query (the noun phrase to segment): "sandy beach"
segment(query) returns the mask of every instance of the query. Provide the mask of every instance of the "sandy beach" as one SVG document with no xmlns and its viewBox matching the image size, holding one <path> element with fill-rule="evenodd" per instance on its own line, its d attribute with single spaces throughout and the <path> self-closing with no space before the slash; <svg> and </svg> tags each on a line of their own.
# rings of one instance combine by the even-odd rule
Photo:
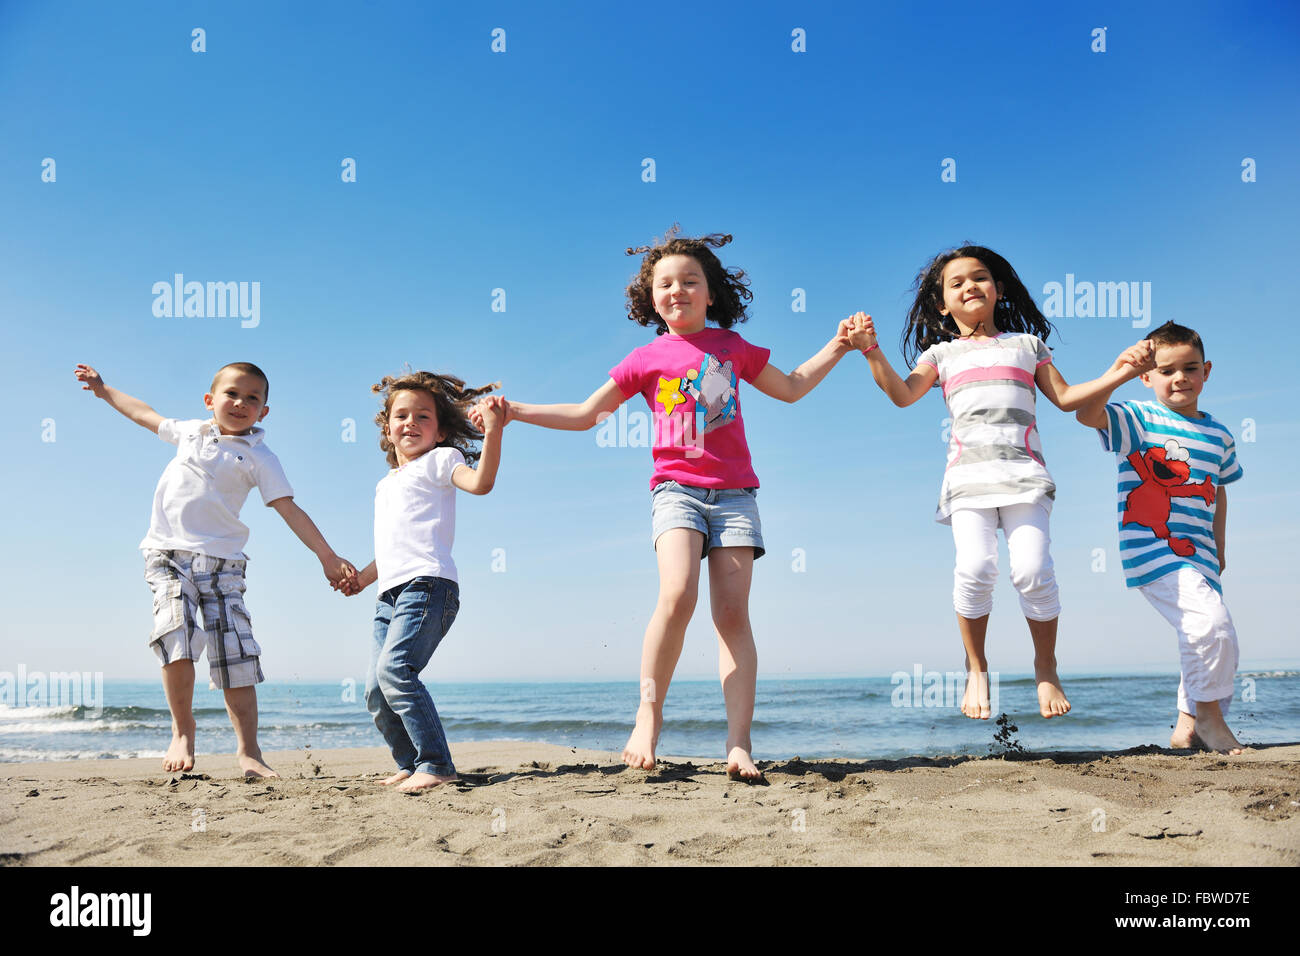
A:
<svg viewBox="0 0 1300 956">
<path fill-rule="evenodd" d="M 767 782 L 755 786 L 728 780 L 722 764 L 666 758 L 653 773 L 626 769 L 613 754 L 531 743 L 501 742 L 452 745 L 462 782 L 420 795 L 402 795 L 377 785 L 390 766 L 383 748 L 269 754 L 280 780 L 243 780 L 231 755 L 201 755 L 196 774 L 164 774 L 155 758 L 5 764 L 0 770 L 0 861 L 7 865 L 631 865 L 716 864 L 942 865 L 1300 865 L 1300 744 L 1265 746 L 1234 758 L 1142 748 L 1120 752 L 1046 753 L 987 758 L 947 757 L 885 761 L 795 760 L 760 763 Z"/>
</svg>

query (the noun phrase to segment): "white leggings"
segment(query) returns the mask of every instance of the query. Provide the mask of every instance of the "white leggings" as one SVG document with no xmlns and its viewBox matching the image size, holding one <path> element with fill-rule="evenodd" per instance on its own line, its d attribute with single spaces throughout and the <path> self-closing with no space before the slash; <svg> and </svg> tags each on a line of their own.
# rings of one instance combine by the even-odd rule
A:
<svg viewBox="0 0 1300 956">
<path fill-rule="evenodd" d="M 956 552 L 954 579 L 954 607 L 960 616 L 973 619 L 989 614 L 992 607 L 992 594 L 998 571 L 997 528 L 1002 527 L 1008 544 L 1012 582 L 1019 593 L 1021 608 L 1026 618 L 1036 621 L 1051 621 L 1060 614 L 1059 597 L 1050 554 L 1049 514 L 1040 503 L 1022 503 L 995 508 L 955 510 L 950 517 Z"/>
</svg>

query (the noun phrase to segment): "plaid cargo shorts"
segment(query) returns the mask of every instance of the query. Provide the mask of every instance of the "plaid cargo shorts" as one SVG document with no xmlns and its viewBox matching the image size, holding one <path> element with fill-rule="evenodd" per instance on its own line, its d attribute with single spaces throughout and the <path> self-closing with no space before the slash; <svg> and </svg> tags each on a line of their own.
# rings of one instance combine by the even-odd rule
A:
<svg viewBox="0 0 1300 956">
<path fill-rule="evenodd" d="M 260 648 L 253 638 L 250 618 L 243 601 L 245 560 L 216 558 L 184 550 L 145 550 L 145 577 L 153 592 L 153 629 L 149 643 L 163 666 L 183 658 L 197 661 L 206 647 L 210 674 L 210 688 L 248 687 L 265 680 L 260 665 Z"/>
</svg>

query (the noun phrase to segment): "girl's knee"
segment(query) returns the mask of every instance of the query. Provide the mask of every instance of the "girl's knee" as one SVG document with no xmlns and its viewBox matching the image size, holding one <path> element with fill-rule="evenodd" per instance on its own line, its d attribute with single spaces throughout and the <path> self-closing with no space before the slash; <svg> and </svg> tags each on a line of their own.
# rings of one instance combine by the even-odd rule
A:
<svg viewBox="0 0 1300 956">
<path fill-rule="evenodd" d="M 698 599 L 698 587 L 687 584 L 661 584 L 658 602 L 661 612 L 673 618 L 683 617 L 688 618 L 693 614 Z"/>
<path fill-rule="evenodd" d="M 750 630 L 750 622 L 747 605 L 739 604 L 728 604 L 721 607 L 714 607 L 712 616 L 715 626 L 724 639 L 734 635 L 748 634 Z"/>
<path fill-rule="evenodd" d="M 996 581 L 998 571 L 996 554 L 978 554 L 966 552 L 958 554 L 954 570 L 954 578 L 956 583 L 961 586 L 992 589 Z"/>
<path fill-rule="evenodd" d="M 992 603 L 992 595 L 997 576 L 997 562 L 996 555 L 959 554 L 954 572 L 954 606 L 957 612 L 965 617 L 972 618 L 980 617 L 990 612 Z"/>
<path fill-rule="evenodd" d="M 1054 567 L 1050 557 L 1045 553 L 1028 554 L 1013 554 L 1011 559 L 1010 578 L 1016 590 L 1025 596 L 1045 596 L 1050 593 L 1054 594 L 1057 588 L 1054 573 Z"/>
</svg>

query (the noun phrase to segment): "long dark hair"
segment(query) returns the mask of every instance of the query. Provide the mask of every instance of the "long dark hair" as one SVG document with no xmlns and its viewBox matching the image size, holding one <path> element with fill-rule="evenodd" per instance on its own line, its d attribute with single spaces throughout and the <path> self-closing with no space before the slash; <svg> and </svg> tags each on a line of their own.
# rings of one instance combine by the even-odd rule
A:
<svg viewBox="0 0 1300 956">
<path fill-rule="evenodd" d="M 976 258 L 988 269 L 1001 291 L 994 313 L 994 324 L 999 332 L 1016 332 L 1033 334 L 1045 341 L 1055 328 L 1043 315 L 1033 297 L 1008 261 L 992 250 L 982 246 L 967 244 L 942 253 L 930 261 L 918 274 L 913 287 L 915 294 L 902 335 L 901 346 L 908 368 L 914 367 L 917 357 L 933 345 L 961 337 L 960 331 L 952 318 L 941 313 L 944 306 L 942 282 L 944 268 L 951 261 L 961 258 Z"/>
<path fill-rule="evenodd" d="M 389 413 L 397 393 L 403 390 L 419 390 L 428 393 L 435 404 L 439 426 L 445 437 L 436 447 L 453 447 L 460 450 L 468 463 L 473 464 L 481 453 L 474 443 L 483 438 L 468 419 L 466 409 L 478 398 L 500 387 L 500 382 L 477 388 L 467 387 L 463 381 L 453 376 L 421 371 L 416 371 L 397 376 L 384 376 L 381 382 L 372 386 L 371 390 L 384 396 L 384 406 L 374 420 L 380 428 L 380 447 L 386 454 L 390 468 L 397 468 L 399 464 L 394 447 L 388 437 Z"/>
<path fill-rule="evenodd" d="M 655 310 L 653 302 L 653 276 L 655 264 L 666 256 L 685 255 L 695 259 L 703 270 L 713 303 L 707 310 L 706 319 L 725 329 L 748 318 L 745 303 L 753 299 L 746 274 L 740 269 L 727 270 L 712 250 L 730 243 L 733 238 L 730 234 L 712 234 L 696 238 L 679 237 L 680 225 L 674 224 L 662 239 L 654 244 L 626 249 L 626 255 L 642 255 L 643 259 L 638 273 L 626 290 L 628 318 L 643 326 L 656 328 L 656 334 L 661 335 L 669 331 L 667 324 Z"/>
</svg>

